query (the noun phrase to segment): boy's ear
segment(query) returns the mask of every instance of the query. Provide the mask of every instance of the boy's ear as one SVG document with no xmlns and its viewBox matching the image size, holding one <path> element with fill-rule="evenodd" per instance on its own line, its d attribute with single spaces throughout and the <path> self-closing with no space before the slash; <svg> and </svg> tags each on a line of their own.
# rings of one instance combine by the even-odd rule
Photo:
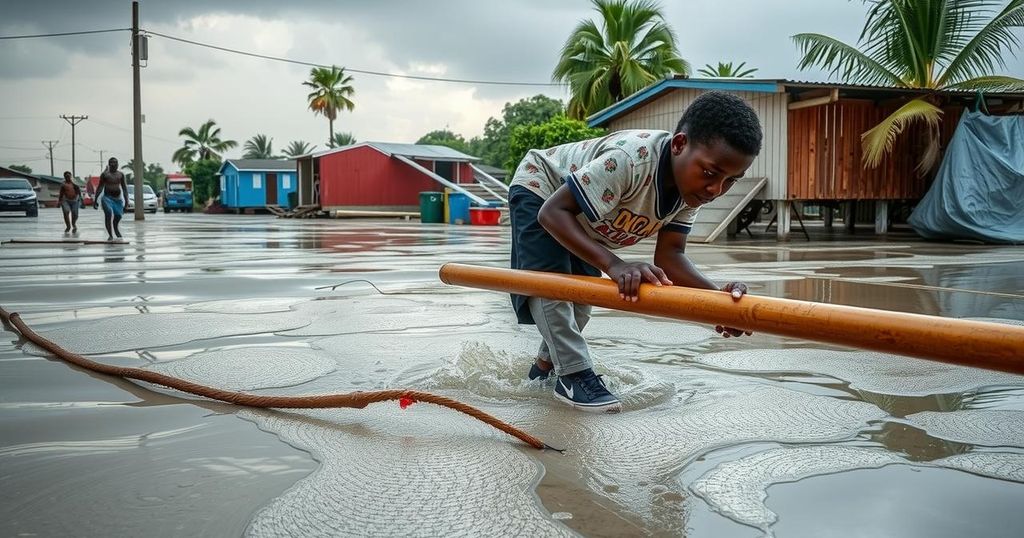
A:
<svg viewBox="0 0 1024 538">
<path fill-rule="evenodd" d="M 680 132 L 675 134 L 671 140 L 671 151 L 673 155 L 677 155 L 681 154 L 688 144 L 688 139 L 685 133 Z"/>
</svg>

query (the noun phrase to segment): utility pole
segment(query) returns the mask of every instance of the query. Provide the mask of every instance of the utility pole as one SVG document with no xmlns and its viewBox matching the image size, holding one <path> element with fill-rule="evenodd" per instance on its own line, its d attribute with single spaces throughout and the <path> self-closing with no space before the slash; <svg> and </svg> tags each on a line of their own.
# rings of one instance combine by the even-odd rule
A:
<svg viewBox="0 0 1024 538">
<path fill-rule="evenodd" d="M 134 212 L 136 221 L 144 220 L 143 191 L 142 185 L 143 181 L 142 133 L 141 104 L 140 55 L 140 41 L 142 37 L 139 33 L 139 1 L 132 1 L 132 59 L 133 81 L 133 123 L 134 145 Z"/>
<path fill-rule="evenodd" d="M 77 177 L 75 165 L 75 126 L 82 121 L 89 118 L 85 115 L 80 116 L 72 115 L 62 115 L 59 117 L 70 123 L 72 130 L 72 173 L 73 177 Z"/>
<path fill-rule="evenodd" d="M 49 154 L 51 176 L 55 175 L 54 174 L 53 153 L 53 147 L 60 141 L 49 140 L 45 141 L 42 141 L 43 146 L 48 150 Z"/>
</svg>

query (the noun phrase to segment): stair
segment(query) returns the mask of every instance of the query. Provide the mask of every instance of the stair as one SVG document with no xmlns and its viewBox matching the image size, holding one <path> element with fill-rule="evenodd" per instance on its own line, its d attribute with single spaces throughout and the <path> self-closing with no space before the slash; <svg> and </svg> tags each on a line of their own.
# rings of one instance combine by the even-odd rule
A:
<svg viewBox="0 0 1024 538">
<path fill-rule="evenodd" d="M 480 197 L 489 202 L 492 207 L 499 207 L 507 205 L 507 201 L 502 199 L 507 199 L 507 193 L 502 193 L 495 187 L 487 187 L 479 183 L 463 183 L 458 185 L 468 192 Z M 490 188 L 490 192 L 486 189 Z"/>
<path fill-rule="evenodd" d="M 743 209 L 751 201 L 767 186 L 767 178 L 751 178 L 741 180 L 735 184 L 729 192 L 702 207 L 698 213 L 696 222 L 687 238 L 688 242 L 698 242 L 709 243 L 718 238 L 720 234 L 726 230 L 729 224 Z"/>
</svg>

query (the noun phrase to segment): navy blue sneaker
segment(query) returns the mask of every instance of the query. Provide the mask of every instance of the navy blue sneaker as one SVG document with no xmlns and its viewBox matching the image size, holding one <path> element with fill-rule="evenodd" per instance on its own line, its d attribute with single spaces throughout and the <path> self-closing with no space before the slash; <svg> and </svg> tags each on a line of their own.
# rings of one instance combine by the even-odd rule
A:
<svg viewBox="0 0 1024 538">
<path fill-rule="evenodd" d="M 621 411 L 621 402 L 606 387 L 601 377 L 595 374 L 591 368 L 577 373 L 558 377 L 554 392 L 556 398 L 579 410 L 598 413 L 617 413 Z"/>
<path fill-rule="evenodd" d="M 538 366 L 537 362 L 534 361 L 528 374 L 528 380 L 545 380 L 549 377 L 551 370 L 544 370 Z"/>
</svg>

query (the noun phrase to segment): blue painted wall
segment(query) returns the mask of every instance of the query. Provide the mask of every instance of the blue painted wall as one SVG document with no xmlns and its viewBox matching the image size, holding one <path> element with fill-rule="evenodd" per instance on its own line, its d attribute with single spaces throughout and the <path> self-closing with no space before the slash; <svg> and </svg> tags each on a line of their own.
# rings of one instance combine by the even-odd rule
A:
<svg viewBox="0 0 1024 538">
<path fill-rule="evenodd" d="M 232 162 L 225 162 L 221 168 L 221 203 L 225 206 L 231 208 L 261 208 L 271 203 L 286 207 L 288 203 L 288 193 L 297 191 L 297 180 L 295 171 L 279 171 L 271 170 L 249 171 L 239 171 Z M 268 175 L 276 174 L 277 190 L 276 201 L 267 202 L 267 185 Z"/>
</svg>

